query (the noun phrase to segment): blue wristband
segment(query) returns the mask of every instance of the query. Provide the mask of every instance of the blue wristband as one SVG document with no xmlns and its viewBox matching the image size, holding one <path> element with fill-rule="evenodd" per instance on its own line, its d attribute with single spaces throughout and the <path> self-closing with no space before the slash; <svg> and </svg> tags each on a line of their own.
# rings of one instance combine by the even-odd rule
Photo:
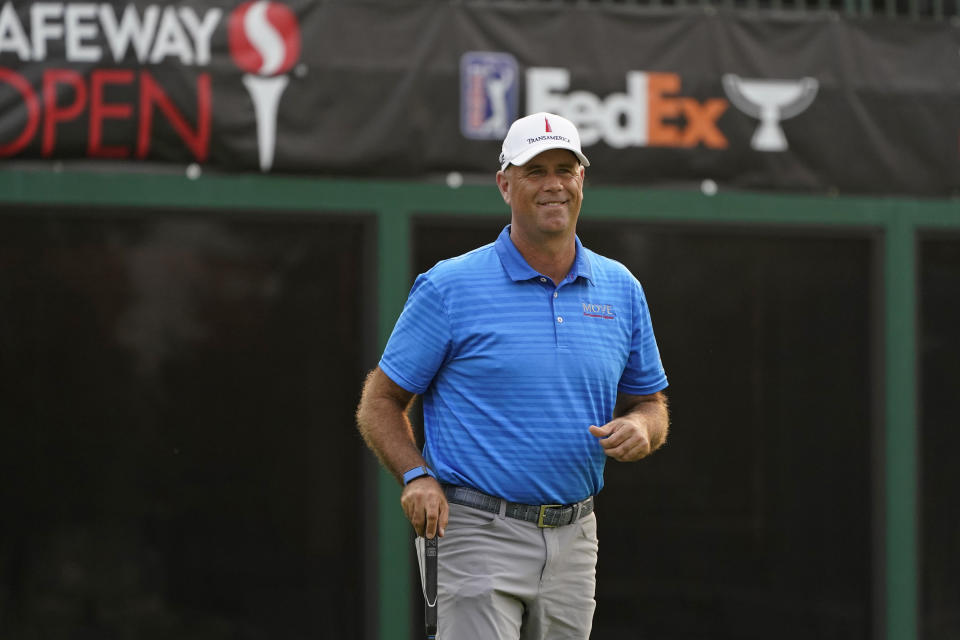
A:
<svg viewBox="0 0 960 640">
<path fill-rule="evenodd" d="M 436 476 L 432 470 L 425 466 L 417 466 L 405 472 L 402 477 L 404 486 L 413 480 L 425 476 L 429 476 L 436 479 Z"/>
</svg>

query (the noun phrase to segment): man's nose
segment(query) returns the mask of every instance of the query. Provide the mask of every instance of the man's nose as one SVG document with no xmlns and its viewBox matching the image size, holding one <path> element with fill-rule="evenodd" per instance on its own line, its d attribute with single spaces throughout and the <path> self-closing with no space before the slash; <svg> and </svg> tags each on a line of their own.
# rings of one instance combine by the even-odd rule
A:
<svg viewBox="0 0 960 640">
<path fill-rule="evenodd" d="M 544 188 L 547 190 L 558 190 L 562 188 L 562 182 L 559 175 L 554 172 L 548 172 L 548 173 L 544 182 Z"/>
</svg>

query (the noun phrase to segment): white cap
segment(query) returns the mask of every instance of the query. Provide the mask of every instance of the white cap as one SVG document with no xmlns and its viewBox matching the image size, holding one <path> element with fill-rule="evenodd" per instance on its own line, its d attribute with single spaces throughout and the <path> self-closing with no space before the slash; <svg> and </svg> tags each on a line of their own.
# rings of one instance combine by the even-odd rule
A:
<svg viewBox="0 0 960 640">
<path fill-rule="evenodd" d="M 543 151 L 554 149 L 567 149 L 575 154 L 583 166 L 590 166 L 589 161 L 582 152 L 579 134 L 574 124 L 566 118 L 551 113 L 539 112 L 516 120 L 511 126 L 504 140 L 500 157 L 501 170 L 505 170 L 509 164 L 521 166 Z"/>
</svg>

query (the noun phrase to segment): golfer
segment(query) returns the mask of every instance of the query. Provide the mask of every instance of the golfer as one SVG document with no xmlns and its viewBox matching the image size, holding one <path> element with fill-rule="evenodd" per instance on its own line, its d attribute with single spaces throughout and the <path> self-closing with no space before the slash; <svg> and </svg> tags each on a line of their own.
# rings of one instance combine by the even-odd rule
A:
<svg viewBox="0 0 960 640">
<path fill-rule="evenodd" d="M 388 470 L 404 485 L 400 504 L 418 536 L 439 537 L 439 637 L 443 640 L 588 639 L 593 618 L 598 541 L 594 497 L 603 487 L 604 460 L 638 461 L 664 444 L 668 428 L 666 382 L 643 289 L 625 266 L 584 248 L 576 234 L 587 161 L 575 125 L 558 115 L 539 113 L 515 120 L 504 139 L 496 183 L 512 217 L 495 242 L 440 263 L 416 279 L 377 368 L 367 378 L 357 414 L 360 433 Z M 420 452 L 406 414 L 416 393 L 422 395 L 426 444 Z"/>
</svg>

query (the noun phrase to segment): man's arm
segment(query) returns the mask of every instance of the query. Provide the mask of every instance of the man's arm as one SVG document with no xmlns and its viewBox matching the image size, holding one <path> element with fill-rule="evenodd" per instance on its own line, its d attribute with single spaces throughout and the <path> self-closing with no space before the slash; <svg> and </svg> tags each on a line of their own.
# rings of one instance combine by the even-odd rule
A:
<svg viewBox="0 0 960 640">
<path fill-rule="evenodd" d="M 599 439 L 606 455 L 622 462 L 636 461 L 646 457 L 665 443 L 669 424 L 667 398 L 663 391 L 648 395 L 634 395 L 618 393 L 613 419 L 601 427 L 590 425 L 590 432 Z"/>
<path fill-rule="evenodd" d="M 401 483 L 403 473 L 412 468 L 427 465 L 416 445 L 413 430 L 407 414 L 415 395 L 398 385 L 377 367 L 367 377 L 356 415 L 359 430 L 369 448 L 376 454 L 383 466 Z M 431 538 L 438 532 L 442 537 L 448 518 L 448 506 L 441 487 L 436 480 L 428 476 L 412 480 L 403 490 L 401 497 L 401 506 L 419 536 Z"/>
</svg>

